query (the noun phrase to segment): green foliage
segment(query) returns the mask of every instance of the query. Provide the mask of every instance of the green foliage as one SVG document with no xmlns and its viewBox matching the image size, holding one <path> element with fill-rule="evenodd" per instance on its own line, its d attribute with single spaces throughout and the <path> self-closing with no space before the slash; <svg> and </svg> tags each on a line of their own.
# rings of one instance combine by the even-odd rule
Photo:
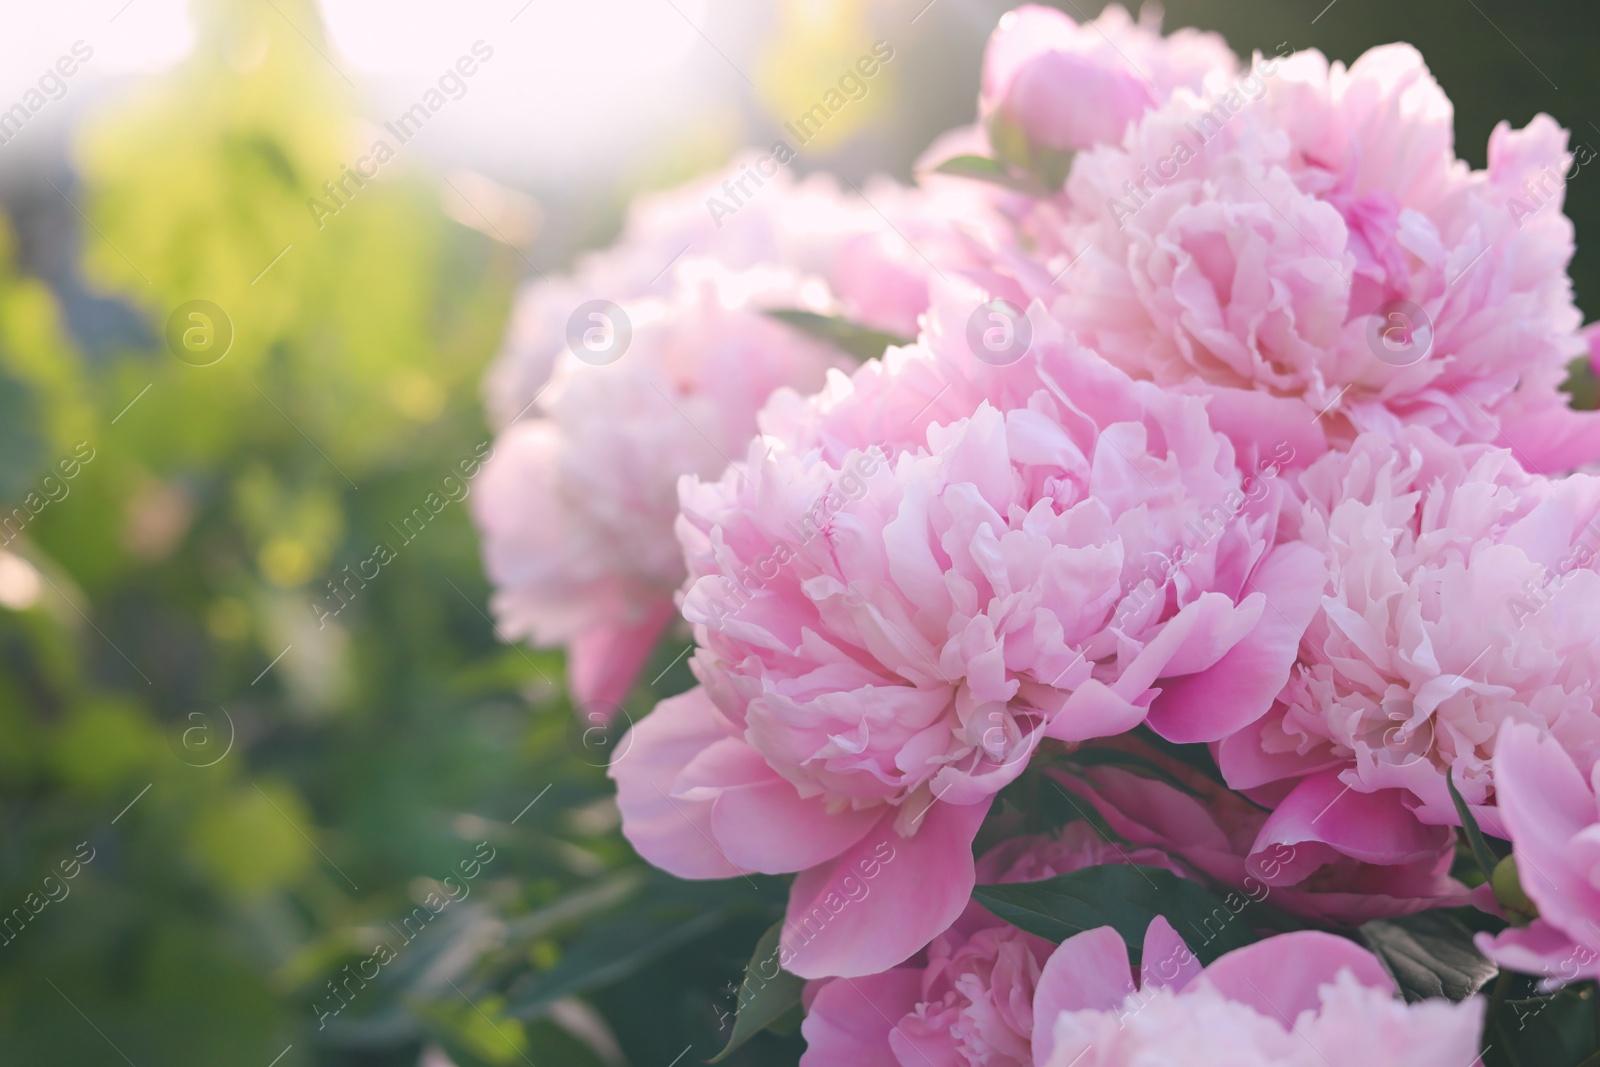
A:
<svg viewBox="0 0 1600 1067">
<path fill-rule="evenodd" d="M 1470 930 L 1451 914 L 1441 911 L 1432 911 L 1390 920 L 1373 920 L 1360 927 L 1361 938 L 1385 965 L 1408 1002 L 1440 997 L 1459 1001 L 1478 992 L 1496 976 L 1497 968 L 1474 947 Z"/>
<path fill-rule="evenodd" d="M 710 1062 L 721 1062 L 748 1042 L 759 1033 L 800 1008 L 805 981 L 781 969 L 779 944 L 783 926 L 781 921 L 772 925 L 756 944 L 740 984 L 737 1015 L 727 1045 Z"/>
<path fill-rule="evenodd" d="M 1109 925 L 1116 929 L 1137 959 L 1150 921 L 1163 915 L 1204 964 L 1226 952 L 1253 942 L 1258 918 L 1252 910 L 1256 902 L 1235 891 L 1224 898 L 1165 869 L 1140 865 L 1105 865 L 1083 869 L 1041 881 L 977 887 L 974 898 L 999 917 L 1031 933 L 1059 943 L 1083 931 Z"/>
</svg>

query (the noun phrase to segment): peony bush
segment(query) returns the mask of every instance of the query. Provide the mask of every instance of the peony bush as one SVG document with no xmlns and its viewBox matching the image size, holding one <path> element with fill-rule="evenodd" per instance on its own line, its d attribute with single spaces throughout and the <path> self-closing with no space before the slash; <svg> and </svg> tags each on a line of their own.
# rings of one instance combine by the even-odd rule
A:
<svg viewBox="0 0 1600 1067">
<path fill-rule="evenodd" d="M 566 649 L 572 703 L 630 712 L 610 763 L 624 836 L 647 862 L 683 880 L 784 878 L 788 907 L 751 962 L 730 1049 L 763 1025 L 798 1016 L 806 1065 L 1438 1064 L 1561 1062 L 1594 1005 L 1600 946 L 1600 476 L 1600 420 L 1563 390 L 1600 347 L 1572 301 L 1573 227 L 1560 209 L 1568 136 L 1548 115 L 1493 130 L 1482 172 L 1455 156 L 1452 105 L 1412 47 L 1381 46 L 1346 67 L 1312 51 L 1236 57 L 1220 38 L 1110 8 L 1092 24 L 1027 6 L 1004 16 L 989 43 L 975 123 L 929 148 L 914 187 L 875 183 L 864 198 L 780 171 L 729 218 L 698 205 L 749 164 L 639 206 L 617 247 L 527 288 L 486 393 L 500 436 L 474 502 L 502 636 Z M 693 687 L 657 700 L 639 673 L 662 644 L 689 638 Z"/>
</svg>

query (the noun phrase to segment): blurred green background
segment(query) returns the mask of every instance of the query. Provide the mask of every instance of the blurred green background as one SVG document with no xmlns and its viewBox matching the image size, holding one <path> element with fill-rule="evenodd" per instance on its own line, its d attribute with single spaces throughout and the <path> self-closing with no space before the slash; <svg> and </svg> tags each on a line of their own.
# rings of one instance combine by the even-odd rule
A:
<svg viewBox="0 0 1600 1067">
<path fill-rule="evenodd" d="M 1005 4 L 962 0 L 691 5 L 699 35 L 677 76 L 702 80 L 706 105 L 624 155 L 566 167 L 571 147 L 555 136 L 456 180 L 448 148 L 400 161 L 318 228 L 306 202 L 369 144 L 380 106 L 356 86 L 313 0 L 195 0 L 195 46 L 178 63 L 80 92 L 58 134 L 29 129 L 0 153 L 0 506 L 0 738 L 0 1064 L 254 1065 L 625 1064 L 653 1067 L 707 1060 L 724 1042 L 741 964 L 784 900 L 778 880 L 688 885 L 648 872 L 621 839 L 603 771 L 575 738 L 558 654 L 507 647 L 495 638 L 466 504 L 448 499 L 414 541 L 394 528 L 485 448 L 478 382 L 499 345 L 518 283 L 614 236 L 630 196 L 721 164 L 741 145 L 761 144 L 875 38 L 897 47 L 885 89 L 797 165 L 908 178 L 911 160 L 937 132 L 971 120 L 983 40 Z M 1315 47 L 1349 61 L 1370 45 L 1402 38 L 1418 45 L 1456 105 L 1459 154 L 1480 167 L 1491 126 L 1549 111 L 1583 143 L 1600 144 L 1592 11 L 1573 2 L 1513 5 L 1509 0 L 1173 0 L 1166 23 L 1219 29 L 1238 50 Z M 218 359 L 175 359 L 164 336 L 204 299 Z M 690 682 L 670 643 L 628 703 L 634 717 Z M 334 618 L 312 610 L 382 542 L 396 553 Z M 539 222 L 512 234 L 460 211 L 461 182 Z M 1568 188 L 1580 240 L 1600 232 L 1600 179 L 1582 170 Z M 498 106 L 586 114 L 582 87 L 522 100 L 506 82 Z M 798 1039 L 765 1033 L 733 1062 L 793 1063 Z M 1581 305 L 1600 301 L 1600 251 L 1588 249 L 1573 268 Z M 475 13 L 517 33 L 520 0 Z M 606 49 L 605 33 L 554 46 L 581 54 Z M 61 12 L 63 40 L 81 36 Z"/>
</svg>

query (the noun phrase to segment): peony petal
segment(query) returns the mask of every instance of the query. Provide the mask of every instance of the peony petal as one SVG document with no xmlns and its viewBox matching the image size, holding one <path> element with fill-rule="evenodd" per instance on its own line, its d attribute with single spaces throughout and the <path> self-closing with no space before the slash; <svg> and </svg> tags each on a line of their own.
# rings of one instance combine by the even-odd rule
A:
<svg viewBox="0 0 1600 1067">
<path fill-rule="evenodd" d="M 801 798 L 793 785 L 770 771 L 766 781 L 727 788 L 714 802 L 711 824 L 714 837 L 730 861 L 745 868 L 771 874 L 801 871 L 834 858 L 869 833 L 882 814 L 877 809 L 845 810 L 830 814 L 823 797 Z"/>
<path fill-rule="evenodd" d="M 801 977 L 859 976 L 877 973 L 904 961 L 952 924 L 966 907 L 976 880 L 972 843 L 990 805 L 955 805 L 934 801 L 911 836 L 903 838 L 895 828 L 899 809 L 889 808 L 866 836 L 833 860 L 801 872 L 792 885 L 781 944 L 788 957 L 786 968 Z"/>
<path fill-rule="evenodd" d="M 1481 952 L 1502 967 L 1525 974 L 1543 976 L 1550 987 L 1587 978 L 1600 977 L 1600 953 L 1580 945 L 1554 925 L 1542 919 L 1536 919 L 1526 927 L 1510 927 L 1495 935 L 1480 933 L 1475 936 L 1474 943 Z"/>
<path fill-rule="evenodd" d="M 1597 821 L 1597 804 L 1589 783 L 1560 744 L 1534 727 L 1509 722 L 1499 734 L 1494 763 L 1499 810 L 1510 832 L 1521 885 L 1543 917 L 1591 947 L 1600 947 L 1600 932 L 1595 932 L 1595 921 L 1600 918 L 1600 893 L 1587 870 L 1574 863 L 1573 839 Z"/>
<path fill-rule="evenodd" d="M 1141 990 L 1147 993 L 1155 989 L 1171 987 L 1180 990 L 1201 973 L 1203 966 L 1165 917 L 1157 915 L 1148 926 L 1141 956 Z"/>
<path fill-rule="evenodd" d="M 921 989 L 922 971 L 917 968 L 901 968 L 853 979 L 837 978 L 807 984 L 810 1001 L 800 1030 L 808 1046 L 800 1061 L 800 1067 L 893 1067 L 897 1064 L 888 1041 L 895 1024 L 915 1009 Z"/>
<path fill-rule="evenodd" d="M 679 775 L 706 748 L 728 737 L 729 730 L 701 686 L 661 702 L 652 713 L 633 726 L 618 747 L 608 773 L 617 785 L 624 834 L 643 859 L 682 878 L 723 878 L 748 873 L 730 861 L 714 842 L 711 825 L 713 804 L 711 800 L 675 797 Z"/>
<path fill-rule="evenodd" d="M 1046 1064 L 1053 1049 L 1055 1021 L 1063 1012 L 1086 1010 L 1110 1011 L 1119 1008 L 1135 990 L 1126 944 L 1113 927 L 1104 926 L 1079 933 L 1063 942 L 1045 963 L 1035 991 L 1033 1042 L 1035 1064 Z"/>
<path fill-rule="evenodd" d="M 576 702 L 615 706 L 625 698 L 639 671 L 648 660 L 658 638 L 677 613 L 670 600 L 663 600 L 646 611 L 640 620 L 632 624 L 604 625 L 584 630 L 569 643 L 567 667 L 569 687 Z"/>
<path fill-rule="evenodd" d="M 1200 672 L 1162 681 L 1162 692 L 1151 704 L 1147 722 L 1155 731 L 1172 742 L 1185 743 L 1217 741 L 1264 716 L 1288 679 L 1299 649 L 1300 640 L 1319 605 L 1328 572 L 1320 554 L 1306 545 L 1292 544 L 1271 552 L 1247 585 L 1265 598 L 1266 608 L 1253 629 L 1212 666 Z"/>
<path fill-rule="evenodd" d="M 1276 845 L 1291 846 L 1296 856 L 1284 866 L 1284 873 L 1270 884 L 1293 884 L 1327 861 L 1329 851 L 1373 864 L 1394 865 L 1425 861 L 1450 849 L 1453 836 L 1449 827 L 1422 825 L 1403 803 L 1400 790 L 1363 793 L 1342 782 L 1335 772 L 1324 772 L 1304 778 L 1269 817 L 1257 837 L 1251 853 L 1261 853 Z"/>
<path fill-rule="evenodd" d="M 1319 989 L 1334 982 L 1340 972 L 1348 970 L 1363 985 L 1392 994 L 1396 987 L 1376 955 L 1345 938 L 1319 931 L 1297 931 L 1273 937 L 1225 954 L 1210 964 L 1196 981 L 1206 982 L 1229 999 L 1251 1005 L 1269 1017 L 1281 1020 L 1286 1028 L 1292 1028 L 1302 1012 L 1317 1011 L 1321 1003 Z"/>
</svg>

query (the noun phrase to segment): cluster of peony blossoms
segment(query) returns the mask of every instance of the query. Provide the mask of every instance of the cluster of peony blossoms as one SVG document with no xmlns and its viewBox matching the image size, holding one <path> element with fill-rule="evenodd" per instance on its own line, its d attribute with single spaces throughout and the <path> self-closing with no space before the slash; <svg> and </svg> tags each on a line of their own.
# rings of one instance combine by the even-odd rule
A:
<svg viewBox="0 0 1600 1067">
<path fill-rule="evenodd" d="M 1003 17 L 988 46 L 976 124 L 939 139 L 910 189 L 879 181 L 857 191 L 738 163 L 726 174 L 640 204 L 616 247 L 526 291 L 487 395 L 501 436 L 474 501 L 503 635 L 566 648 L 573 702 L 621 707 L 666 633 L 692 636 L 694 688 L 662 700 L 633 726 L 611 764 L 625 835 L 645 861 L 685 879 L 792 875 L 778 958 L 805 986 L 806 1065 L 1466 1064 L 1480 1046 L 1485 999 L 1400 1001 L 1389 963 L 1354 939 L 1361 924 L 1441 909 L 1480 909 L 1479 957 L 1554 986 L 1600 976 L 1600 482 L 1600 414 L 1575 409 L 1563 386 L 1600 348 L 1572 301 L 1573 226 L 1562 212 L 1567 134 L 1546 116 L 1492 132 L 1484 171 L 1455 157 L 1451 104 L 1410 46 L 1375 48 L 1347 68 L 1312 51 L 1237 58 L 1219 38 L 1110 9 L 1091 25 L 1028 6 Z M 1052 938 L 974 898 L 1012 885 L 1058 887 L 1120 864 L 1223 898 L 1243 945 L 1218 955 L 1167 914 Z M 1483 872 L 1457 862 L 1481 829 L 1511 854 Z M 730 218 L 704 210 L 706 196 L 736 180 L 747 198 Z M 600 356 L 575 315 L 604 304 Z M 883 354 L 860 363 L 842 338 L 878 338 Z"/>
</svg>

